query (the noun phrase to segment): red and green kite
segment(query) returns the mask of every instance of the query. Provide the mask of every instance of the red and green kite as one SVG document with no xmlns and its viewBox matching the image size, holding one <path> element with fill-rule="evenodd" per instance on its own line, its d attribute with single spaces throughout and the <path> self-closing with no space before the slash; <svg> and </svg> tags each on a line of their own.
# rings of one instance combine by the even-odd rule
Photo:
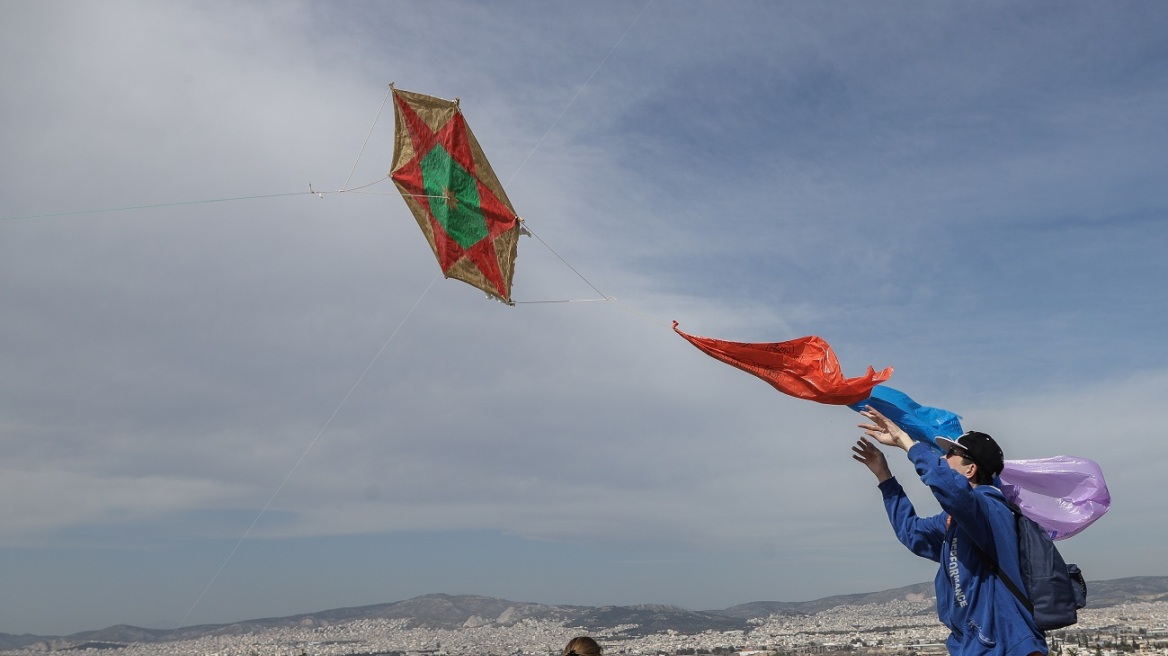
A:
<svg viewBox="0 0 1168 656">
<path fill-rule="evenodd" d="M 445 276 L 463 281 L 511 305 L 511 284 L 521 222 L 459 109 L 458 102 L 400 90 L 393 89 L 396 128 L 394 153 L 390 175 L 425 235 Z"/>
</svg>

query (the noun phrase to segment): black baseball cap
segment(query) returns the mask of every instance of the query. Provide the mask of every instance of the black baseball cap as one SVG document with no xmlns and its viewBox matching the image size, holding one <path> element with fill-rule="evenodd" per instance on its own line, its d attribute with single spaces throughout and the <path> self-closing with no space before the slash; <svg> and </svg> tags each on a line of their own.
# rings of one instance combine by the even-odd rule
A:
<svg viewBox="0 0 1168 656">
<path fill-rule="evenodd" d="M 992 476 L 1000 474 L 1004 466 L 1004 458 L 1002 450 L 990 435 L 975 431 L 968 431 L 955 440 L 940 436 L 935 437 L 935 443 L 947 452 L 950 448 L 957 448 L 965 452 L 968 458 L 978 464 L 981 468 L 989 470 Z"/>
</svg>

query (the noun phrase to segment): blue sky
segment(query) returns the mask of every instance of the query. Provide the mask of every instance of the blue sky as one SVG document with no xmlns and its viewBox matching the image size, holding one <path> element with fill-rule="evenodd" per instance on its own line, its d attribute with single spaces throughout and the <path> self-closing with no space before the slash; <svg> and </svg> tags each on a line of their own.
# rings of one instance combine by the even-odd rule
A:
<svg viewBox="0 0 1168 656">
<path fill-rule="evenodd" d="M 1158 473 L 1168 435 L 1152 411 L 1168 391 L 1168 257 L 1168 41 L 1168 7 L 1148 2 L 917 3 L 631 2 L 104 3 L 19 1 L 0 4 L 0 363 L 0 632 L 61 634 L 124 623 L 155 628 L 290 614 L 446 592 L 565 604 L 674 603 L 694 610 L 876 590 L 929 580 L 934 568 L 895 543 L 869 473 L 850 459 L 856 414 L 791 398 L 698 352 L 667 327 L 735 341 L 778 341 L 816 333 L 835 347 L 847 374 L 894 365 L 890 385 L 998 437 L 1011 460 L 1073 454 L 1102 464 L 1115 502 L 1110 514 L 1062 547 L 1094 579 L 1163 574 L 1162 546 L 1168 538 Z M 466 285 L 442 278 L 412 218 L 388 181 L 358 192 L 308 195 L 385 178 L 392 149 L 393 112 L 377 114 L 388 86 L 458 99 L 517 210 L 543 241 L 522 240 L 513 295 L 519 301 L 596 299 L 590 283 L 620 302 L 497 305 Z M 922 513 L 936 505 L 909 481 Z"/>
</svg>

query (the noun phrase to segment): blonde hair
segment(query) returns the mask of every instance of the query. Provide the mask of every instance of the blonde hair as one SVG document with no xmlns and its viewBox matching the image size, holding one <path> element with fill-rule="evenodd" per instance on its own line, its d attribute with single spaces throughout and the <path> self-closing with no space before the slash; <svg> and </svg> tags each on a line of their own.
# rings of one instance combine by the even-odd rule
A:
<svg viewBox="0 0 1168 656">
<path fill-rule="evenodd" d="M 601 656 L 602 650 L 598 643 L 590 637 L 584 636 L 580 636 L 572 639 L 563 650 L 562 656 Z"/>
</svg>

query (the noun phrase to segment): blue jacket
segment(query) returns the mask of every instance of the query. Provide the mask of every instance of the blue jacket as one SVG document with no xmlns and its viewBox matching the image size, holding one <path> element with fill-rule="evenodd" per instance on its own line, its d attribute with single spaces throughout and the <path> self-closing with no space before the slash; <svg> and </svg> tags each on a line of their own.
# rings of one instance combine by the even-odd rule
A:
<svg viewBox="0 0 1168 656">
<path fill-rule="evenodd" d="M 977 544 L 997 561 L 1002 571 L 1014 581 L 1021 580 L 1014 515 L 1004 503 L 1001 491 L 990 485 L 971 486 L 965 477 L 955 471 L 928 445 L 917 443 L 907 453 L 922 481 L 930 488 L 944 512 L 931 517 L 918 517 L 910 501 L 894 477 L 879 485 L 889 518 L 899 540 L 915 554 L 941 564 L 935 580 L 938 614 L 941 620 L 951 631 L 947 644 L 949 654 L 964 656 L 1026 656 L 1035 652 L 1047 654 L 1045 635 L 1035 624 L 1032 615 L 985 565 L 973 545 Z"/>
</svg>

